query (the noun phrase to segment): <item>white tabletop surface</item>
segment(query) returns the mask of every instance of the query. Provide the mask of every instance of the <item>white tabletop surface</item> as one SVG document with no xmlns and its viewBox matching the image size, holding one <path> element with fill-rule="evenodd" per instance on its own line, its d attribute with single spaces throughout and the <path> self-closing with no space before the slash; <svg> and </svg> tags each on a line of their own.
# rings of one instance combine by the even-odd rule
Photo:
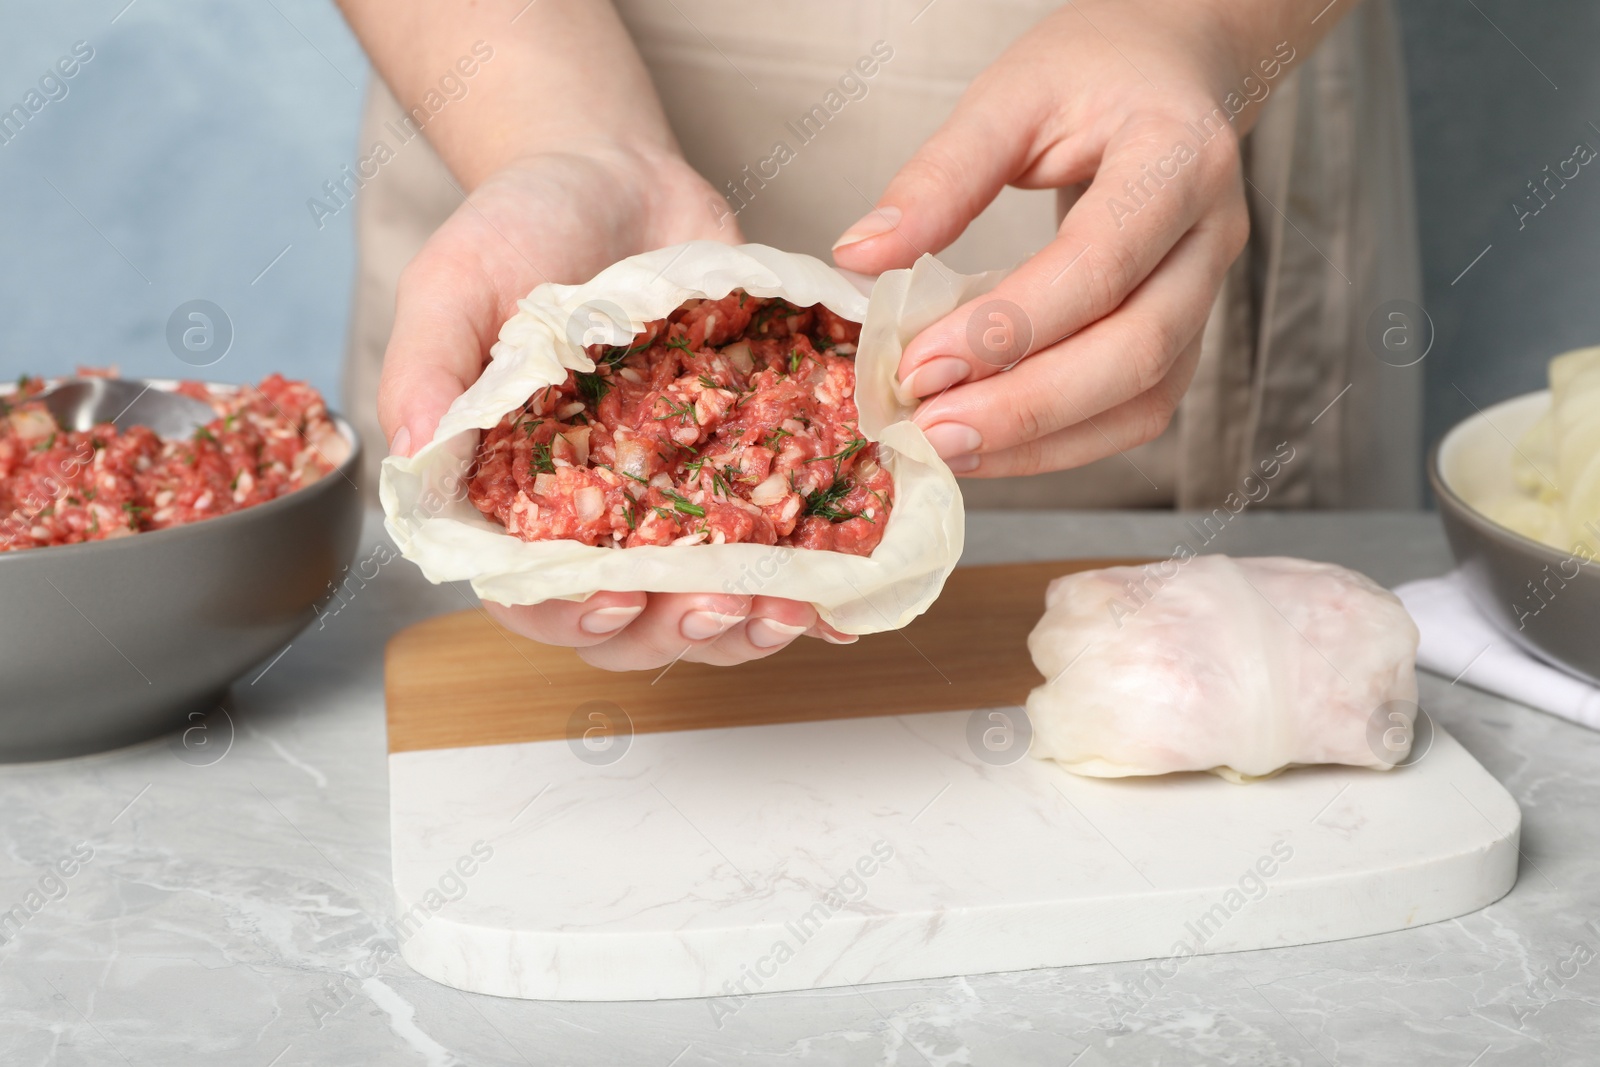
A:
<svg viewBox="0 0 1600 1067">
<path fill-rule="evenodd" d="M 1524 811 L 1520 882 L 1501 902 L 1458 920 L 1359 940 L 1194 958 L 1152 996 L 1138 994 L 1138 962 L 756 996 L 720 1026 L 704 1001 L 590 1004 L 526 1002 L 466 994 L 418 977 L 392 954 L 387 779 L 381 684 L 383 642 L 401 625 L 471 603 L 461 589 L 429 587 L 405 561 L 390 562 L 343 608 L 235 687 L 230 719 L 208 727 L 211 748 L 163 740 L 89 758 L 0 768 L 4 847 L 0 865 L 0 1063 L 161 1065 L 540 1064 L 1054 1064 L 1564 1064 L 1587 1061 L 1600 1033 L 1600 925 L 1600 735 L 1442 679 L 1424 676 L 1422 703 L 1515 797 Z M 1353 565 L 1386 584 L 1445 572 L 1450 561 L 1436 518 L 1419 514 L 1243 514 L 1208 547 L 1235 555 L 1289 554 Z M 1161 513 L 980 513 L 969 517 L 967 563 L 1089 555 L 1167 554 L 1184 534 L 1183 518 Z M 366 558 L 384 535 L 369 521 L 360 556 Z M 4 910 L 27 901 L 27 922 L 6 924 Z M 1143 1003 L 1136 1013 L 1112 1008 L 1133 996 Z"/>
</svg>

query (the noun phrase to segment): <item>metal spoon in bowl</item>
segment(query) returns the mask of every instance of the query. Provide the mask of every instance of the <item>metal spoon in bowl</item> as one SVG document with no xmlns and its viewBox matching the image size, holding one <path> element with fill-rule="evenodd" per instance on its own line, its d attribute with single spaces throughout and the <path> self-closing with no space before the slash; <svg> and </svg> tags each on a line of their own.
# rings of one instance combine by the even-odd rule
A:
<svg viewBox="0 0 1600 1067">
<path fill-rule="evenodd" d="M 63 381 L 37 397 L 62 428 L 73 431 L 85 431 L 110 420 L 121 430 L 133 426 L 146 426 L 164 438 L 179 439 L 192 436 L 195 431 L 217 418 L 217 412 L 204 402 L 136 380 L 84 378 Z"/>
</svg>

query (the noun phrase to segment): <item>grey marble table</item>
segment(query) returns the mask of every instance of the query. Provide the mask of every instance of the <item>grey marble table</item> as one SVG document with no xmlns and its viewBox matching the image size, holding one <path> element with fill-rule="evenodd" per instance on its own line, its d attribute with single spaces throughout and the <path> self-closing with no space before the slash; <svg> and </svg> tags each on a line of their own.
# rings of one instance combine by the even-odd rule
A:
<svg viewBox="0 0 1600 1067">
<path fill-rule="evenodd" d="M 689 1067 L 701 1063 L 964 1064 L 1558 1064 L 1596 1062 L 1600 997 L 1600 735 L 1447 681 L 1425 676 L 1423 704 L 1513 793 L 1525 812 L 1520 882 L 1499 904 L 1454 921 L 1354 941 L 1194 958 L 1136 1013 L 1115 1015 L 1109 1005 L 1133 992 L 1141 964 L 1094 966 L 757 996 L 719 1029 L 704 1001 L 604 1004 L 522 1002 L 461 993 L 417 976 L 395 958 L 369 978 L 365 967 L 384 948 L 390 908 L 386 763 L 381 683 L 383 642 L 400 625 L 470 603 L 461 588 L 427 586 L 407 563 L 391 562 L 334 614 L 235 686 L 230 723 L 215 720 L 186 747 L 168 738 L 101 756 L 0 769 L 0 910 L 28 901 L 29 919 L 0 926 L 0 1064 L 302 1065 L 595 1064 Z M 1209 551 L 1294 554 L 1355 566 L 1386 584 L 1444 572 L 1450 561 L 1435 518 L 1419 514 L 1243 514 L 1217 536 Z M 966 563 L 1113 553 L 1164 555 L 1193 531 L 1171 513 L 987 513 L 970 518 Z M 369 523 L 363 555 L 383 538 Z"/>
</svg>

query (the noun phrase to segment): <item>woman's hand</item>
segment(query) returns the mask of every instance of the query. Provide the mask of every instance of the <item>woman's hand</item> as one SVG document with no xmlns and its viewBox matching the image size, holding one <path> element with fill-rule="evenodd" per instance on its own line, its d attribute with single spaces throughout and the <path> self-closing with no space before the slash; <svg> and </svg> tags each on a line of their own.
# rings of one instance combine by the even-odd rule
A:
<svg viewBox="0 0 1600 1067">
<path fill-rule="evenodd" d="M 408 455 L 430 440 L 445 410 L 481 372 L 501 325 L 516 311 L 516 302 L 542 281 L 579 282 L 619 259 L 656 247 L 697 239 L 739 241 L 736 223 L 710 210 L 719 201 L 710 186 L 675 155 L 648 156 L 599 142 L 519 161 L 483 181 L 405 269 L 398 288 L 395 326 L 386 352 L 379 394 L 379 419 L 395 454 Z M 680 658 L 724 665 L 769 655 L 803 633 L 846 640 L 820 623 L 810 605 L 772 598 L 714 594 L 606 593 L 580 603 L 561 601 L 514 607 L 486 603 L 486 609 L 507 628 L 546 643 L 579 647 L 588 662 L 618 670 L 658 667 Z"/>
<path fill-rule="evenodd" d="M 834 248 L 839 265 L 870 274 L 908 265 L 919 255 L 949 246 L 1006 184 L 1027 188 L 1063 188 L 1088 183 L 1051 242 L 990 293 L 955 310 L 907 344 L 899 368 L 902 381 L 923 402 L 914 417 L 955 471 L 980 476 L 1018 475 L 1078 466 L 1160 435 L 1195 372 L 1201 332 L 1226 271 L 1245 245 L 1249 230 L 1237 140 L 1254 116 L 1249 106 L 1231 123 L 1222 101 L 1264 97 L 1300 48 L 1308 51 L 1315 31 L 1280 0 L 1175 5 L 1151 0 L 1081 0 L 1047 17 L 973 82 L 950 117 L 888 185 L 876 210 L 850 228 Z"/>
<path fill-rule="evenodd" d="M 581 283 L 621 258 L 695 238 L 739 242 L 739 231 L 719 194 L 683 161 L 642 62 L 611 4 L 600 0 L 478 0 L 465 6 L 424 0 L 338 0 L 384 79 L 403 103 L 426 99 L 444 73 L 471 75 L 471 87 L 425 126 L 429 139 L 469 195 L 403 272 L 379 390 L 379 419 L 394 454 L 409 455 L 430 441 L 445 410 L 480 375 L 501 326 L 516 310 L 516 302 L 542 282 Z M 590 663 L 617 670 L 658 667 L 680 658 L 725 664 L 768 655 L 805 631 L 834 641 L 852 641 L 821 624 L 810 605 L 765 597 L 601 592 L 583 603 L 556 601 L 530 606 L 485 605 L 505 626 L 545 643 L 576 646 Z"/>
</svg>

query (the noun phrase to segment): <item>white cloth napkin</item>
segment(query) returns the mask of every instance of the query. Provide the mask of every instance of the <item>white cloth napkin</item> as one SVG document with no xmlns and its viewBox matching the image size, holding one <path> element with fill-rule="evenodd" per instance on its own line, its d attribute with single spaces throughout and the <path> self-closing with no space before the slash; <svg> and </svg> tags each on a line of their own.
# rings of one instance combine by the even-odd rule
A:
<svg viewBox="0 0 1600 1067">
<path fill-rule="evenodd" d="M 1440 577 L 1402 584 L 1394 589 L 1415 621 L 1421 634 L 1417 660 L 1420 667 L 1594 729 L 1600 729 L 1600 689 L 1536 658 L 1496 629 L 1473 604 L 1459 570 Z"/>
</svg>

